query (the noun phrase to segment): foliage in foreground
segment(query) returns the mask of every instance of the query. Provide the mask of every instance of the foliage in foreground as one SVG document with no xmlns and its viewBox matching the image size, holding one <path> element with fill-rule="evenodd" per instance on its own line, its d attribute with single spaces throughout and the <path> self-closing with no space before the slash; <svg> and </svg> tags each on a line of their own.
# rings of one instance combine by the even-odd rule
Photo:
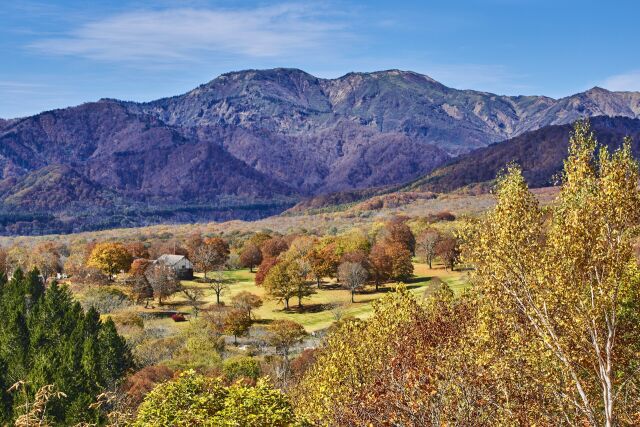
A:
<svg viewBox="0 0 640 427">
<path fill-rule="evenodd" d="M 443 425 L 587 425 L 591 426 L 634 425 L 640 424 L 640 269 L 631 249 L 640 216 L 639 170 L 626 143 L 618 152 L 596 151 L 596 143 L 586 123 L 578 123 L 571 141 L 569 157 L 565 164 L 563 187 L 554 206 L 543 212 L 516 167 L 510 167 L 497 186 L 498 205 L 483 219 L 470 225 L 465 233 L 464 260 L 476 266 L 472 291 L 456 299 L 445 287 L 423 306 L 404 291 L 381 300 L 373 317 L 365 321 L 346 321 L 330 335 L 294 392 L 297 411 L 319 424 L 337 426 L 375 425 L 406 426 Z"/>
<path fill-rule="evenodd" d="M 193 371 L 186 371 L 175 380 L 159 385 L 146 396 L 139 410 L 134 426 L 220 426 L 275 427 L 295 425 L 293 410 L 285 395 L 270 386 L 263 380 L 259 380 L 255 388 L 236 384 L 226 387 L 221 380 L 207 377 L 197 374 Z"/>
</svg>

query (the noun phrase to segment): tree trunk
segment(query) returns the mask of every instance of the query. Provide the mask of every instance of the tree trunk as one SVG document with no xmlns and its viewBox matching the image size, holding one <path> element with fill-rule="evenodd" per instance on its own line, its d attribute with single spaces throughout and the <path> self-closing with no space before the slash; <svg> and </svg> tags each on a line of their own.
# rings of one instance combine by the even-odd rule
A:
<svg viewBox="0 0 640 427">
<path fill-rule="evenodd" d="M 432 257 L 428 257 L 428 261 L 429 269 L 432 269 Z"/>
<path fill-rule="evenodd" d="M 301 309 L 302 307 L 302 295 L 300 294 L 298 294 L 298 305 Z"/>
<path fill-rule="evenodd" d="M 355 303 L 354 297 L 355 293 L 355 290 L 352 290 L 351 293 L 351 302 L 354 303 Z"/>
<path fill-rule="evenodd" d="M 217 305 L 220 305 L 220 292 L 215 291 L 217 292 L 216 293 Z"/>
<path fill-rule="evenodd" d="M 317 287 L 320 288 L 321 284 L 321 279 L 320 277 L 316 277 L 317 283 Z"/>
<path fill-rule="evenodd" d="M 284 299 L 285 307 L 286 310 L 290 309 L 289 308 L 289 298 L 285 298 L 287 299 Z"/>
</svg>

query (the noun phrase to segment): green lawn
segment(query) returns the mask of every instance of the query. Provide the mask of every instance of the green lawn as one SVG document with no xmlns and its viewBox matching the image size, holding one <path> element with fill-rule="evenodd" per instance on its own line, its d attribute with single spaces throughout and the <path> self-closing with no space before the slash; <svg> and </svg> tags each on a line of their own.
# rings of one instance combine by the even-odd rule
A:
<svg viewBox="0 0 640 427">
<path fill-rule="evenodd" d="M 354 316 L 360 318 L 366 318 L 372 314 L 372 303 L 396 284 L 391 285 L 377 293 L 372 287 L 356 295 L 354 304 L 350 300 L 350 292 L 336 287 L 334 283 L 325 283 L 315 294 L 304 300 L 302 309 L 297 308 L 297 299 L 290 300 L 291 310 L 283 311 L 283 304 L 269 298 L 265 293 L 264 289 L 254 284 L 254 273 L 244 270 L 224 272 L 229 282 L 229 289 L 222 294 L 221 301 L 228 305 L 231 301 L 232 296 L 242 291 L 248 291 L 258 295 L 264 300 L 263 306 L 254 312 L 260 322 L 265 323 L 278 319 L 289 319 L 300 323 L 309 331 L 316 331 L 330 326 L 335 320 L 338 310 L 342 316 Z M 467 285 L 466 273 L 456 271 L 452 272 L 444 270 L 441 265 L 434 265 L 434 269 L 429 269 L 426 264 L 415 263 L 415 276 L 407 285 L 411 292 L 419 298 L 437 289 L 439 282 L 436 278 L 446 283 L 456 292 L 460 292 Z M 206 289 L 202 307 L 206 308 L 215 304 L 215 294 L 206 284 L 202 284 L 191 281 L 183 281 L 183 285 Z M 181 295 L 177 295 L 168 302 L 172 308 L 190 313 L 191 308 L 184 304 L 185 300 Z"/>
</svg>

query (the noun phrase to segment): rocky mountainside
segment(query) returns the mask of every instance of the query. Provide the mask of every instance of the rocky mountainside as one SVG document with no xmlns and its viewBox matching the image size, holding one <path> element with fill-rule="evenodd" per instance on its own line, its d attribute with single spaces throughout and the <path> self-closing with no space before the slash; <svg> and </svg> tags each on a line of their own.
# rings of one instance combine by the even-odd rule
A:
<svg viewBox="0 0 640 427">
<path fill-rule="evenodd" d="M 515 162 L 521 166 L 524 176 L 531 187 L 544 187 L 556 184 L 557 174 L 561 171 L 568 152 L 568 142 L 573 128 L 571 124 L 548 126 L 538 130 L 529 132 L 508 140 L 490 145 L 459 157 L 442 167 L 402 188 L 400 191 L 421 191 L 450 192 L 464 188 L 465 191 L 476 192 L 488 191 L 497 175 L 508 163 Z M 590 119 L 591 127 L 599 143 L 612 149 L 619 148 L 627 135 L 632 141 L 632 152 L 636 158 L 640 158 L 640 120 L 620 117 L 607 117 L 601 116 Z"/>
<path fill-rule="evenodd" d="M 599 88 L 558 100 L 545 97 L 524 96 L 510 97 L 475 91 L 451 89 L 421 74 L 394 70 L 370 73 L 351 73 L 337 79 L 320 79 L 296 69 L 253 70 L 226 74 L 184 95 L 142 104 L 128 104 L 132 110 L 148 113 L 171 125 L 194 129 L 206 138 L 210 127 L 241 128 L 256 137 L 223 137 L 224 146 L 231 154 L 265 174 L 291 183 L 306 195 L 393 184 L 414 178 L 453 157 L 543 126 L 573 122 L 579 117 L 604 115 L 640 118 L 640 93 L 611 93 Z"/>
<path fill-rule="evenodd" d="M 280 211 L 303 197 L 400 184 L 411 181 L 468 152 L 548 125 L 569 123 L 582 116 L 609 116 L 640 117 L 640 93 L 612 92 L 597 88 L 563 99 L 529 96 L 510 97 L 475 91 L 451 89 L 421 74 L 394 70 L 370 73 L 351 73 L 337 79 L 321 79 L 294 68 L 227 73 L 185 94 L 146 103 L 107 100 L 43 113 L 32 117 L 0 121 L 0 233 L 38 233 L 154 223 L 162 221 L 185 221 L 233 218 L 253 218 Z"/>
</svg>

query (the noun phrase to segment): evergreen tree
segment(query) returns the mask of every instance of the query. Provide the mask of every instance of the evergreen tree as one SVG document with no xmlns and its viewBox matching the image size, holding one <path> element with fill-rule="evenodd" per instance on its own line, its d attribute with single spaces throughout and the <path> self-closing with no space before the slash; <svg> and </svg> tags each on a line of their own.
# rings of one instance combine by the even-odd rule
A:
<svg viewBox="0 0 640 427">
<path fill-rule="evenodd" d="M 98 333 L 100 326 L 99 314 L 94 307 L 91 307 L 84 318 L 84 336 L 82 360 L 83 376 L 89 385 L 97 385 L 102 383 L 102 379 L 100 376 L 100 347 L 98 341 Z"/>
<path fill-rule="evenodd" d="M 3 292 L 7 282 L 7 278 L 4 272 L 0 272 L 0 299 Z"/>
<path fill-rule="evenodd" d="M 27 296 L 31 299 L 32 303 L 34 304 L 42 298 L 45 292 L 45 286 L 40 273 L 37 269 L 33 269 L 27 277 L 26 288 L 26 292 Z"/>
<path fill-rule="evenodd" d="M 4 425 L 9 422 L 10 418 L 10 412 L 11 402 L 9 393 L 7 391 L 10 386 L 7 380 L 7 365 L 4 360 L 0 358 L 0 424 Z"/>
<path fill-rule="evenodd" d="M 111 318 L 108 318 L 102 326 L 98 337 L 100 349 L 100 370 L 103 375 L 104 385 L 107 387 L 114 385 L 126 372 L 133 364 L 133 360 L 125 339 L 117 333 L 115 324 Z"/>
<path fill-rule="evenodd" d="M 85 314 L 79 303 L 75 302 L 70 291 L 54 282 L 46 289 L 38 271 L 34 270 L 26 275 L 18 269 L 9 281 L 0 274 L 0 425 L 10 423 L 22 414 L 25 397 L 32 400 L 37 390 L 46 385 L 53 385 L 67 396 L 63 398 L 53 398 L 47 405 L 47 412 L 53 421 L 65 425 L 73 425 L 84 422 L 97 423 L 101 422 L 101 413 L 89 407 L 106 388 L 114 386 L 133 365 L 131 354 L 123 338 L 119 336 L 111 319 L 103 324 L 97 311 L 92 308 Z M 25 381 L 24 393 L 8 393 L 7 388 L 19 381 Z"/>
</svg>

